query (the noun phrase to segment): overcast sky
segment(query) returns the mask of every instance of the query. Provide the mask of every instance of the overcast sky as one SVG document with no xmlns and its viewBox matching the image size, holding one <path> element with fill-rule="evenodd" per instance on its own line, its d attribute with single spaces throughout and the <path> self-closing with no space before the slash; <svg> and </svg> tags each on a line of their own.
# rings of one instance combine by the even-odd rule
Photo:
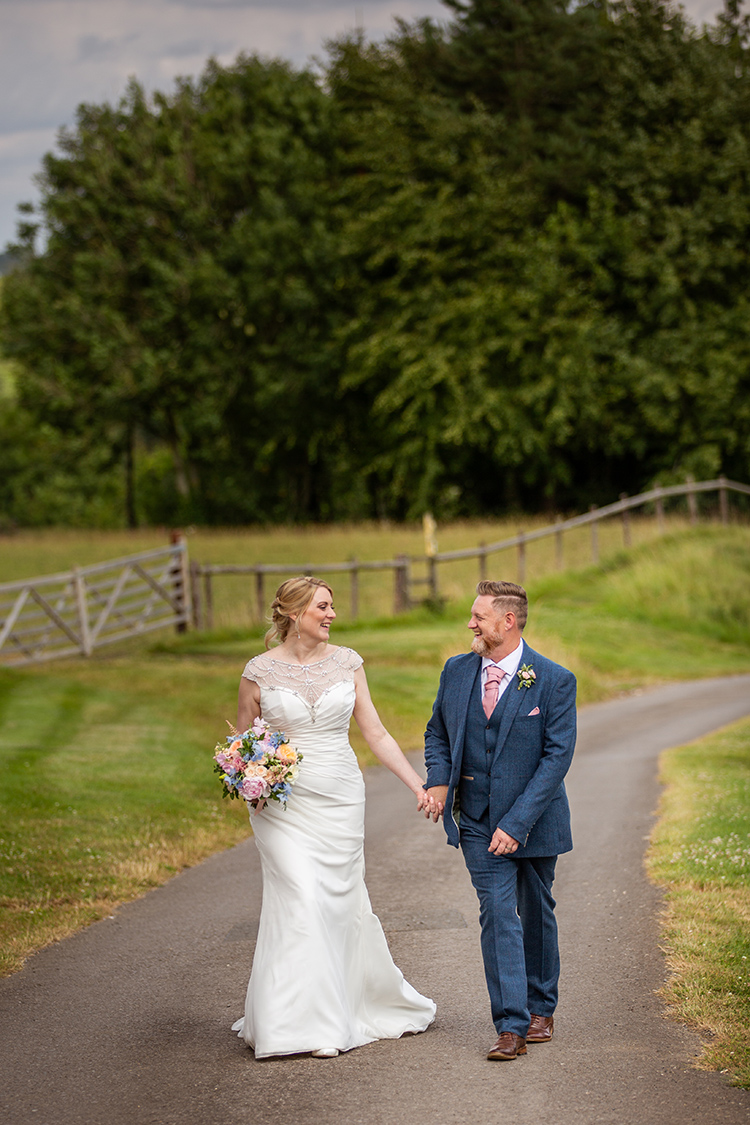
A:
<svg viewBox="0 0 750 1125">
<path fill-rule="evenodd" d="M 31 179 L 44 153 L 53 147 L 57 128 L 72 123 L 79 102 L 117 101 L 129 76 L 134 75 L 149 89 L 169 90 L 176 75 L 197 75 L 210 55 L 228 64 L 242 51 L 283 57 L 301 65 L 314 55 L 323 55 L 323 41 L 361 25 L 370 38 L 381 37 L 392 29 L 395 15 L 411 20 L 425 15 L 445 20 L 451 13 L 437 0 L 0 0 L 0 249 L 15 235 L 16 203 L 35 197 Z M 687 0 L 684 5 L 694 22 L 710 19 L 721 6 L 720 0 Z"/>
</svg>

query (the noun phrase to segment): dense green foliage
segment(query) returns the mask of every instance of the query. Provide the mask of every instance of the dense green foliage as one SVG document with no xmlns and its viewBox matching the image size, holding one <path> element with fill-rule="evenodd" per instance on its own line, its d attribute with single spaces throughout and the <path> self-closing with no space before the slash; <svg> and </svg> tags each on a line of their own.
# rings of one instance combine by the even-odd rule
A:
<svg viewBox="0 0 750 1125">
<path fill-rule="evenodd" d="M 715 25 L 698 33 L 670 3 L 548 0 L 446 0 L 451 21 L 402 24 L 386 44 L 372 45 L 357 36 L 333 42 L 323 79 L 280 63 L 242 57 L 230 68 L 211 63 L 202 76 L 150 101 L 134 81 L 119 106 L 85 106 L 43 167 L 41 213 L 21 225 L 17 267 L 5 281 L 2 332 L 7 353 L 21 364 L 16 403 L 0 405 L 0 431 L 20 434 L 0 486 L 0 512 L 44 523 L 49 504 L 25 510 L 17 481 L 71 461 L 91 498 L 65 516 L 97 523 L 102 495 L 121 520 L 220 522 L 414 516 L 430 506 L 441 519 L 523 506 L 578 505 L 692 473 L 747 478 L 750 465 L 750 341 L 746 284 L 750 219 L 750 79 L 747 22 L 731 0 Z"/>
</svg>

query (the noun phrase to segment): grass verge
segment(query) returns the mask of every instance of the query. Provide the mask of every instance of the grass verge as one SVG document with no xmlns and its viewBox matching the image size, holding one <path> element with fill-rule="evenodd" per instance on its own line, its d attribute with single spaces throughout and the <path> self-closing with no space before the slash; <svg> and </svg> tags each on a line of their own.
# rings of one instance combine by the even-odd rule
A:
<svg viewBox="0 0 750 1125">
<path fill-rule="evenodd" d="M 206 782 L 206 750 L 222 727 L 216 705 L 224 693 L 214 674 L 192 661 L 153 660 L 146 657 L 63 665 L 54 670 L 0 674 L 0 760 L 3 782 L 0 794 L 0 973 L 16 970 L 30 951 L 67 935 L 168 879 L 172 874 L 243 838 L 248 833 L 245 808 L 223 808 L 219 788 Z"/>
<path fill-rule="evenodd" d="M 697 742 L 665 752 L 660 769 L 666 787 L 661 801 L 659 821 L 653 835 L 647 863 L 650 876 L 666 890 L 666 910 L 663 922 L 666 954 L 672 975 L 662 992 L 672 1015 L 704 1033 L 704 1050 L 698 1065 L 730 1075 L 734 1085 L 750 1088 L 750 1040 L 746 1037 L 750 1016 L 750 721 L 744 720 Z"/>
</svg>

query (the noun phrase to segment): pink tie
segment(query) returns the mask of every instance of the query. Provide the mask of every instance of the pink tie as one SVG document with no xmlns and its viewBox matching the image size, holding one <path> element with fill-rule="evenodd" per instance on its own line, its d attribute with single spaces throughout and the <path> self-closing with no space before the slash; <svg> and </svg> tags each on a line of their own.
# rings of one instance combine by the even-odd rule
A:
<svg viewBox="0 0 750 1125">
<path fill-rule="evenodd" d="M 506 674 L 500 667 L 493 665 L 489 665 L 487 670 L 482 703 L 485 714 L 488 719 L 490 718 L 498 701 L 499 693 L 499 686 Z"/>
</svg>

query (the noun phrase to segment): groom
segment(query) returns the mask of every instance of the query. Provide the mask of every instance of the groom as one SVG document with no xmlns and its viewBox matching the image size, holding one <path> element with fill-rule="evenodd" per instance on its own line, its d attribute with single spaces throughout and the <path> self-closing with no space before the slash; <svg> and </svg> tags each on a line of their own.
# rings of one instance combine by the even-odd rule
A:
<svg viewBox="0 0 750 1125">
<path fill-rule="evenodd" d="M 573 674 L 527 647 L 522 637 L 528 605 L 524 588 L 509 582 L 480 581 L 468 625 L 474 635 L 471 652 L 447 660 L 425 737 L 426 789 L 437 806 L 444 806 L 444 824 L 449 844 L 460 846 L 480 903 L 481 944 L 492 1015 L 498 1037 L 487 1057 L 491 1060 L 511 1060 L 526 1053 L 526 1044 L 548 1042 L 552 1037 L 559 971 L 557 932 L 552 891 L 557 855 L 572 849 L 569 808 L 563 780 L 570 765 L 576 740 L 575 681 Z"/>
</svg>

